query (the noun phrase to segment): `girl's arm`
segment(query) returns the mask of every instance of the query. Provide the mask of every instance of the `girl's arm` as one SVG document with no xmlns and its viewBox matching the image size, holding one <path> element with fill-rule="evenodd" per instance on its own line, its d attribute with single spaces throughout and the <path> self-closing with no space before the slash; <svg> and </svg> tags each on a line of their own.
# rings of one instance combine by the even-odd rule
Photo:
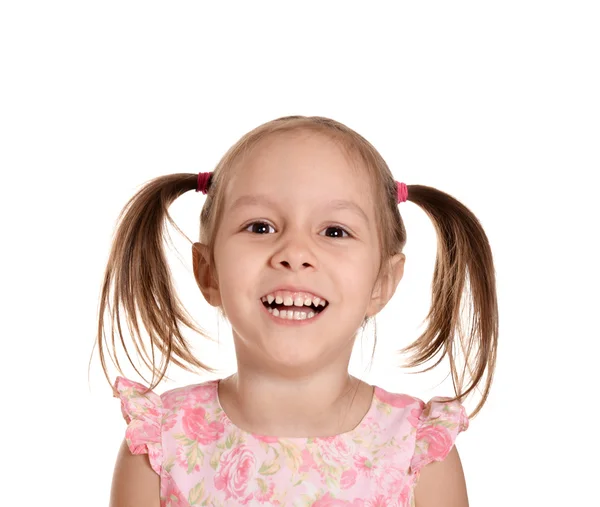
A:
<svg viewBox="0 0 600 507">
<path fill-rule="evenodd" d="M 435 461 L 423 467 L 415 487 L 415 499 L 416 507 L 468 507 L 468 502 L 465 479 L 459 455 L 456 447 L 454 447 L 443 461 Z"/>
<path fill-rule="evenodd" d="M 110 507 L 160 507 L 160 492 L 159 475 L 151 468 L 147 454 L 133 455 L 129 450 L 127 443 L 123 441 L 118 454 L 114 471 L 112 485 L 110 501 Z"/>
</svg>

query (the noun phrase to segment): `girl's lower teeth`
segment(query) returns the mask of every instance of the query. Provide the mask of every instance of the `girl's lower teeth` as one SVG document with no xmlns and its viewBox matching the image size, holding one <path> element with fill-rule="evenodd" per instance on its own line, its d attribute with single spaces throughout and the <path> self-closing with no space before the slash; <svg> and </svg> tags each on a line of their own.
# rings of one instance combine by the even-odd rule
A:
<svg viewBox="0 0 600 507">
<path fill-rule="evenodd" d="M 280 311 L 276 308 L 274 309 L 268 308 L 269 313 L 276 317 L 289 320 L 304 320 L 312 318 L 317 314 L 312 311 L 307 312 L 303 311 L 285 310 Z"/>
</svg>

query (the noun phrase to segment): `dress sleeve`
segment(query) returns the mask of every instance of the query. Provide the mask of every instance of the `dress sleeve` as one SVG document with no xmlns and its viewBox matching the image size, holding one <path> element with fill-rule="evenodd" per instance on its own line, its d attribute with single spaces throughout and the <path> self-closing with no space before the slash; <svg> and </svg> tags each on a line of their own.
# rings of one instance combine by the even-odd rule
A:
<svg viewBox="0 0 600 507">
<path fill-rule="evenodd" d="M 426 404 L 422 405 L 423 409 L 417 423 L 415 449 L 411 461 L 411 469 L 413 473 L 417 473 L 426 465 L 434 461 L 443 461 L 451 450 L 459 433 L 466 430 L 469 425 L 469 421 L 465 409 L 459 401 L 448 402 L 448 398 L 434 397 Z"/>
<path fill-rule="evenodd" d="M 140 384 L 118 376 L 114 385 L 114 396 L 120 398 L 122 415 L 128 424 L 125 434 L 125 438 L 131 453 L 135 455 L 147 453 L 152 468 L 157 474 L 161 474 L 163 458 L 161 431 L 161 425 L 163 413 L 162 399 L 152 391 L 146 393 L 146 388 Z"/>
</svg>

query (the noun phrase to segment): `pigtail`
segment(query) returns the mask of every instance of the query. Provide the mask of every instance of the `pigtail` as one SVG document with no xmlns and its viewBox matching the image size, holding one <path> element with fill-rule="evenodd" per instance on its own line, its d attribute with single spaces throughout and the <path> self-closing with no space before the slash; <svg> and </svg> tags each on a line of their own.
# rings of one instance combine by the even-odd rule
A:
<svg viewBox="0 0 600 507">
<path fill-rule="evenodd" d="M 106 340 L 109 355 L 118 369 L 122 373 L 116 351 L 115 331 L 129 361 L 140 376 L 144 378 L 132 360 L 123 337 L 123 316 L 133 340 L 135 350 L 144 364 L 152 373 L 150 389 L 154 388 L 164 376 L 170 361 L 187 370 L 196 367 L 209 371 L 213 370 L 195 358 L 181 332 L 181 324 L 207 337 L 203 331 L 196 326 L 175 292 L 164 249 L 166 219 L 178 229 L 168 212 L 168 208 L 174 200 L 185 192 L 196 189 L 197 174 L 173 174 L 152 179 L 132 197 L 120 213 L 101 291 L 97 337 L 97 341 L 102 367 L 108 379 L 104 344 Z M 148 332 L 150 345 L 149 350 L 142 340 L 140 326 Z M 110 319 L 110 341 L 105 335 L 105 313 Z"/>
<path fill-rule="evenodd" d="M 447 353 L 449 360 L 454 388 L 457 395 L 456 399 L 462 400 L 483 382 L 482 397 L 471 416 L 476 415 L 486 401 L 492 381 L 497 356 L 498 314 L 495 273 L 491 249 L 486 235 L 480 223 L 473 213 L 455 198 L 432 187 L 411 184 L 408 188 L 408 199 L 422 208 L 432 220 L 438 237 L 438 247 L 432 285 L 432 303 L 427 319 L 429 323 L 427 330 L 413 343 L 401 350 L 411 355 L 408 367 L 420 366 L 442 352 L 436 363 L 421 371 L 427 371 L 438 365 Z M 468 314 L 466 330 L 463 324 L 463 299 L 466 295 Z M 461 352 L 465 363 L 459 368 L 456 361 Z M 467 371 L 471 380 L 464 386 Z"/>
</svg>

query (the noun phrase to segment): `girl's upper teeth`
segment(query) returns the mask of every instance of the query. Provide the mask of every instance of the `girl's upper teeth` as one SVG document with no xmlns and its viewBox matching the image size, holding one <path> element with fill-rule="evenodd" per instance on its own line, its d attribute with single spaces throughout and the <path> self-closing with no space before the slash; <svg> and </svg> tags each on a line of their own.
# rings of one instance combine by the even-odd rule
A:
<svg viewBox="0 0 600 507">
<path fill-rule="evenodd" d="M 313 305 L 316 306 L 320 305 L 324 307 L 326 305 L 327 301 L 318 297 L 315 297 L 307 293 L 302 293 L 296 292 L 294 293 L 286 291 L 277 291 L 279 292 L 268 294 L 260 299 L 270 304 L 274 301 L 278 304 L 282 304 L 286 306 L 296 306 L 300 307 Z"/>
</svg>

